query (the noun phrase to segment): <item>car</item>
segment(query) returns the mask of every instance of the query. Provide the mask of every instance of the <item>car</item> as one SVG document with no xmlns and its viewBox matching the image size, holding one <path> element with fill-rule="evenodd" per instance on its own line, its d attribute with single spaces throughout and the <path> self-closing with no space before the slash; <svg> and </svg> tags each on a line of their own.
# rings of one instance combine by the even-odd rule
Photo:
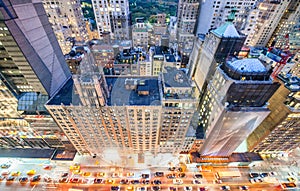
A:
<svg viewBox="0 0 300 191">
<path fill-rule="evenodd" d="M 94 184 L 99 184 L 103 183 L 103 179 L 99 178 L 95 178 L 94 180 Z"/>
<path fill-rule="evenodd" d="M 171 179 L 176 178 L 176 174 L 174 173 L 170 174 L 168 174 L 165 176 L 169 179 Z"/>
<path fill-rule="evenodd" d="M 239 189 L 242 190 L 249 190 L 249 187 L 247 186 L 239 186 Z"/>
<path fill-rule="evenodd" d="M 143 174 L 140 176 L 144 179 L 147 179 L 151 176 L 148 174 Z"/>
<path fill-rule="evenodd" d="M 180 178 L 185 178 L 186 176 L 186 174 L 184 173 L 179 173 L 178 176 Z"/>
<path fill-rule="evenodd" d="M 134 175 L 134 173 L 133 172 L 129 172 L 125 175 L 128 177 L 133 177 Z"/>
<path fill-rule="evenodd" d="M 164 175 L 164 173 L 162 172 L 155 172 L 154 176 L 157 177 L 163 177 Z"/>
<path fill-rule="evenodd" d="M 35 174 L 36 172 L 36 171 L 32 169 L 32 170 L 27 171 L 27 173 L 26 174 L 30 176 Z"/>
<path fill-rule="evenodd" d="M 52 179 L 49 175 L 45 175 L 43 179 L 45 180 L 43 181 L 50 183 L 48 182 L 52 182 Z"/>
<path fill-rule="evenodd" d="M 30 180 L 32 182 L 37 182 L 41 180 L 41 175 L 37 175 L 33 176 Z"/>
<path fill-rule="evenodd" d="M 184 191 L 192 191 L 192 187 L 190 186 L 184 186 Z"/>
<path fill-rule="evenodd" d="M 229 191 L 230 190 L 230 186 L 226 185 L 227 186 L 221 186 L 220 189 L 221 190 Z"/>
<path fill-rule="evenodd" d="M 281 184 L 284 189 L 287 188 L 293 188 L 297 187 L 295 183 L 283 183 Z"/>
<path fill-rule="evenodd" d="M 91 172 L 84 172 L 83 171 L 82 176 L 87 177 L 91 176 Z"/>
<path fill-rule="evenodd" d="M 178 185 L 183 184 L 183 180 L 181 179 L 173 179 L 173 184 L 174 184 Z"/>
<path fill-rule="evenodd" d="M 6 179 L 6 181 L 14 181 L 15 179 L 15 177 L 13 176 L 7 176 Z"/>
<path fill-rule="evenodd" d="M 133 180 L 131 180 L 130 183 L 133 184 L 139 184 L 141 182 L 137 179 Z"/>
<path fill-rule="evenodd" d="M 174 187 L 172 186 L 168 188 L 169 190 L 170 191 L 177 191 L 177 187 Z"/>
<path fill-rule="evenodd" d="M 120 182 L 120 184 L 128 184 L 129 182 L 129 180 L 125 179 L 121 179 Z"/>
<path fill-rule="evenodd" d="M 112 173 L 111 177 L 114 178 L 120 177 L 120 174 L 118 173 Z"/>
<path fill-rule="evenodd" d="M 150 185 L 150 180 L 144 180 L 146 179 L 142 180 L 142 184 L 148 185 L 149 183 Z"/>
<path fill-rule="evenodd" d="M 215 179 L 214 182 L 216 184 L 222 184 L 223 183 L 221 179 Z"/>
<path fill-rule="evenodd" d="M 83 173 L 82 171 L 78 169 L 79 170 L 73 170 L 73 174 L 74 174 L 77 175 L 75 174 L 79 175 Z"/>
<path fill-rule="evenodd" d="M 249 177 L 252 178 L 254 178 L 259 177 L 259 173 L 251 173 L 253 172 L 249 173 Z"/>
<path fill-rule="evenodd" d="M 126 189 L 126 191 L 134 191 L 136 189 L 132 186 L 128 186 Z"/>
<path fill-rule="evenodd" d="M 1 168 L 6 169 L 10 167 L 11 165 L 12 164 L 5 163 L 3 164 L 1 164 Z"/>
<path fill-rule="evenodd" d="M 98 177 L 105 177 L 106 174 L 103 172 L 97 172 L 95 176 Z"/>
<path fill-rule="evenodd" d="M 137 187 L 137 189 L 135 190 L 140 191 L 147 191 L 147 187 Z"/>
<path fill-rule="evenodd" d="M 198 173 L 196 174 L 194 174 L 194 178 L 197 179 L 203 178 L 203 175 Z"/>
<path fill-rule="evenodd" d="M 42 167 L 44 168 L 42 169 L 47 170 L 51 170 L 52 169 L 52 165 L 46 165 Z"/>
<path fill-rule="evenodd" d="M 242 190 L 249 190 L 249 187 L 247 186 L 239 186 L 239 189 Z"/>
<path fill-rule="evenodd" d="M 59 179 L 59 183 L 67 183 L 68 182 L 68 178 L 66 177 L 61 178 Z"/>
<path fill-rule="evenodd" d="M 62 173 L 60 177 L 63 178 L 70 176 L 69 175 L 69 173 L 67 172 L 63 172 L 65 173 Z"/>
<path fill-rule="evenodd" d="M 270 177 L 271 176 L 275 176 L 279 174 L 277 172 L 271 171 L 273 172 L 269 172 Z"/>
<path fill-rule="evenodd" d="M 120 186 L 111 186 L 111 191 L 120 191 Z"/>
<path fill-rule="evenodd" d="M 78 165 L 71 165 L 69 169 L 72 170 L 79 170 L 80 168 L 80 166 Z"/>
<path fill-rule="evenodd" d="M 156 179 L 152 181 L 152 184 L 158 185 L 163 183 L 159 180 L 157 179 Z"/>
<path fill-rule="evenodd" d="M 24 176 L 24 177 L 19 178 L 19 182 L 22 184 L 26 184 L 28 181 L 28 177 Z"/>
<path fill-rule="evenodd" d="M 293 172 L 288 172 L 288 175 L 291 176 L 298 176 Z"/>
<path fill-rule="evenodd" d="M 195 179 L 191 182 L 194 184 L 201 184 L 201 181 L 197 180 L 199 179 Z"/>
<path fill-rule="evenodd" d="M 175 171 L 176 169 L 176 167 L 169 167 L 169 171 Z"/>
<path fill-rule="evenodd" d="M 295 178 L 291 177 L 289 177 L 286 179 L 290 182 L 295 182 L 296 181 Z"/>
<path fill-rule="evenodd" d="M 198 191 L 207 191 L 209 189 L 206 187 L 198 187 Z"/>
<path fill-rule="evenodd" d="M 270 174 L 268 173 L 260 173 L 260 177 L 262 177 L 263 178 L 268 176 Z"/>
<path fill-rule="evenodd" d="M 1 173 L 1 175 L 5 176 L 10 174 L 10 171 L 8 170 L 2 170 Z"/>
<path fill-rule="evenodd" d="M 18 171 L 13 171 L 12 173 L 11 171 L 11 176 L 18 176 L 22 173 Z"/>
<path fill-rule="evenodd" d="M 6 178 L 4 176 L 0 175 L 0 181 L 4 180 Z"/>
<path fill-rule="evenodd" d="M 72 177 L 74 178 L 70 178 L 69 182 L 72 183 L 80 183 L 81 181 L 82 180 L 78 177 Z"/>
<path fill-rule="evenodd" d="M 110 184 L 114 184 L 115 181 L 112 179 L 107 179 L 105 182 L 105 183 Z"/>
<path fill-rule="evenodd" d="M 159 191 L 160 190 L 160 186 L 152 186 L 151 189 L 153 191 Z"/>
<path fill-rule="evenodd" d="M 251 182 L 249 183 L 253 183 L 251 184 L 256 183 L 262 182 L 264 181 L 260 178 L 256 178 L 248 180 Z"/>
</svg>

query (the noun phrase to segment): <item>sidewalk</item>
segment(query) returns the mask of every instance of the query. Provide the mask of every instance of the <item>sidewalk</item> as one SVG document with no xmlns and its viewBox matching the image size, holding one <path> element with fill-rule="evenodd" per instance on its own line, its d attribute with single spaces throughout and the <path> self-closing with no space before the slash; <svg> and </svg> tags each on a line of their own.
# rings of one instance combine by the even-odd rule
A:
<svg viewBox="0 0 300 191">
<path fill-rule="evenodd" d="M 179 162 L 185 160 L 185 157 L 182 155 L 177 155 L 175 156 L 171 154 L 165 153 L 167 154 L 159 154 L 155 156 L 153 154 L 149 153 L 143 153 L 143 154 L 139 156 L 138 154 L 129 154 L 119 153 L 116 151 L 112 150 L 105 151 L 101 156 L 97 155 L 95 159 L 91 156 L 82 156 L 77 154 L 74 159 L 73 162 L 77 162 L 85 166 L 93 166 L 110 167 L 133 168 L 140 169 L 155 168 L 170 167 L 170 165 L 176 166 Z"/>
</svg>

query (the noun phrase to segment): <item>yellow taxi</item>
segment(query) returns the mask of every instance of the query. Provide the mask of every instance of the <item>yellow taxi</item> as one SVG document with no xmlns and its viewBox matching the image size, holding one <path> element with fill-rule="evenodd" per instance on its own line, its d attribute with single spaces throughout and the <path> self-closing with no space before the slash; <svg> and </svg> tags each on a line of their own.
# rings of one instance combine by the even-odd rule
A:
<svg viewBox="0 0 300 191">
<path fill-rule="evenodd" d="M 97 172 L 96 175 L 96 177 L 104 177 L 105 175 L 105 173 L 103 172 Z"/>
<path fill-rule="evenodd" d="M 36 171 L 32 169 L 32 170 L 27 171 L 27 173 L 25 174 L 29 175 L 33 175 L 37 172 Z"/>
<path fill-rule="evenodd" d="M 91 172 L 84 172 L 83 171 L 82 176 L 87 177 L 91 176 Z"/>
<path fill-rule="evenodd" d="M 70 170 L 80 170 L 80 166 L 78 165 L 71 165 L 70 168 Z"/>
<path fill-rule="evenodd" d="M 107 179 L 106 182 L 108 184 L 113 184 L 114 182 L 114 180 L 112 179 Z"/>
<path fill-rule="evenodd" d="M 73 174 L 82 174 L 82 171 L 78 169 L 79 170 L 73 170 Z"/>
<path fill-rule="evenodd" d="M 16 171 L 15 171 L 11 173 L 11 176 L 19 176 L 21 173 L 22 172 Z"/>
<path fill-rule="evenodd" d="M 128 186 L 126 190 L 127 191 L 135 191 L 135 188 L 132 186 Z"/>
</svg>

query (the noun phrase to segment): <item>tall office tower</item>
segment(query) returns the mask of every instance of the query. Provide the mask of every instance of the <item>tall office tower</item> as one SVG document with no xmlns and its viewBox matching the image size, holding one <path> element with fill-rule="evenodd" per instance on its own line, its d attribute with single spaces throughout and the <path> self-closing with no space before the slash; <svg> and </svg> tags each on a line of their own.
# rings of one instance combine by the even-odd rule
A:
<svg viewBox="0 0 300 191">
<path fill-rule="evenodd" d="M 202 116 L 201 123 L 205 126 L 207 123 L 206 138 L 200 152 L 201 155 L 216 156 L 229 156 L 255 129 L 267 116 L 270 112 L 266 106 L 269 99 L 278 88 L 280 83 L 273 82 L 270 76 L 270 71 L 257 59 L 245 59 L 241 60 L 229 60 L 218 67 L 213 78 L 209 84 L 205 94 L 204 101 L 200 107 L 201 108 L 200 112 Z"/>
<path fill-rule="evenodd" d="M 131 38 L 130 33 L 131 19 L 131 15 L 129 11 L 129 5 L 128 0 L 113 0 L 109 1 L 104 0 L 100 1 L 92 1 L 94 12 L 95 17 L 97 25 L 99 36 L 101 40 L 103 32 L 110 32 L 112 39 L 125 40 L 130 40 Z"/>
<path fill-rule="evenodd" d="M 300 129 L 300 101 L 299 97 L 300 87 L 300 78 L 296 77 L 289 77 L 280 79 L 282 79 L 281 83 L 282 83 L 281 87 L 277 90 L 271 98 L 269 102 L 270 103 L 268 107 L 271 112 L 270 114 L 247 139 L 248 146 L 249 150 L 263 154 L 273 154 L 291 151 L 300 145 L 299 137 L 298 136 Z"/>
<path fill-rule="evenodd" d="M 155 154 L 159 152 L 160 146 L 159 142 L 160 138 L 166 139 L 164 147 L 168 146 L 168 151 L 173 152 L 180 150 L 181 146 L 177 140 L 183 140 L 188 124 L 190 113 L 193 106 L 190 101 L 189 92 L 186 88 L 177 94 L 174 91 L 163 77 L 130 77 L 126 76 L 112 77 L 105 77 L 99 73 L 98 69 L 95 65 L 93 58 L 87 54 L 83 59 L 81 66 L 81 74 L 74 76 L 46 105 L 47 109 L 76 148 L 79 153 L 84 154 L 100 154 L 106 149 L 112 148 L 123 152 L 132 153 L 137 153 L 150 152 Z M 161 130 L 161 123 L 165 120 L 165 131 Z M 167 92 L 163 91 L 162 86 L 171 89 Z M 179 83 L 186 83 L 178 76 Z M 177 128 L 177 125 L 179 120 L 183 120 Z M 182 103 L 180 99 L 187 100 Z M 172 120 L 167 119 L 171 116 Z M 162 132 L 164 136 L 160 137 Z M 161 152 L 165 152 L 163 148 Z"/>
<path fill-rule="evenodd" d="M 182 54 L 183 55 L 187 55 L 187 56 L 191 53 L 195 36 L 194 33 L 197 17 L 198 19 L 199 0 L 179 0 L 177 11 L 177 32 L 176 36 L 178 44 L 178 49 Z"/>
<path fill-rule="evenodd" d="M 215 29 L 221 26 L 227 19 L 230 14 L 232 9 L 236 9 L 236 18 L 234 22 L 235 27 L 241 32 L 246 35 L 248 35 L 254 30 L 257 17 L 259 13 L 256 7 L 258 0 L 217 0 L 213 1 L 201 1 L 199 15 L 197 22 L 197 30 L 196 34 L 206 34 L 210 31 Z"/>
<path fill-rule="evenodd" d="M 81 7 L 80 0 L 42 0 L 45 9 L 50 23 L 51 23 L 52 27 L 60 46 L 64 55 L 70 52 L 73 45 L 73 41 L 87 41 L 88 39 L 84 18 Z"/>
<path fill-rule="evenodd" d="M 35 115 L 35 122 L 39 121 L 41 117 L 48 118 L 51 122 L 51 117 L 45 111 L 44 104 L 50 96 L 53 96 L 56 92 L 67 79 L 72 76 L 65 61 L 45 12 L 42 2 L 36 1 L 26 1 L 26 2 L 14 0 L 1 2 L 0 13 L 0 20 L 1 33 L 0 37 L 1 47 L 1 57 L 0 66 L 1 80 L 7 88 L 7 95 L 13 95 L 18 99 L 18 105 L 14 109 L 18 111 L 21 119 L 17 119 L 12 116 L 5 116 L 4 122 L 8 128 L 10 132 L 19 132 L 14 134 L 6 134 L 1 137 L 7 139 L 7 144 L 13 147 L 24 147 L 49 146 L 39 133 L 43 132 L 30 127 L 31 121 L 24 121 L 30 117 L 32 120 Z M 38 141 L 26 139 L 31 137 L 39 139 Z M 12 100 L 11 96 L 10 97 L 7 101 Z"/>
<path fill-rule="evenodd" d="M 242 47 L 246 37 L 242 34 L 239 34 L 233 24 L 234 16 L 235 11 L 232 11 L 226 22 L 223 25 L 216 29 L 211 31 L 206 37 L 203 43 L 200 39 L 198 39 L 189 62 L 189 75 L 195 82 L 200 90 L 200 91 L 204 92 L 208 83 L 210 80 L 217 66 L 225 61 L 228 56 L 232 56 L 236 55 Z"/>
<path fill-rule="evenodd" d="M 299 1 L 295 0 L 292 0 L 289 4 L 280 20 L 280 21 L 272 35 L 272 36 L 269 41 L 267 46 L 273 46 L 277 48 L 288 49 L 293 53 L 295 53 L 300 50 L 300 45 L 299 38 L 295 41 L 294 42 L 294 37 L 300 34 L 299 27 L 300 29 L 300 6 Z"/>
<path fill-rule="evenodd" d="M 195 99 L 193 90 L 191 84 L 191 82 L 183 71 L 178 70 L 174 67 L 165 67 L 163 73 L 162 83 L 163 91 L 163 96 L 162 103 L 163 107 L 162 114 L 162 120 L 160 132 L 159 146 L 160 152 L 164 153 L 171 153 L 176 154 L 183 150 L 188 150 L 191 148 L 193 141 L 191 143 L 190 138 L 185 137 L 190 126 L 191 120 L 197 107 L 197 100 Z M 187 136 L 194 140 L 195 138 L 195 133 L 194 136 Z M 185 147 L 190 148 L 187 149 Z"/>
<path fill-rule="evenodd" d="M 259 15 L 257 19 L 257 21 L 255 25 L 256 26 L 248 36 L 246 42 L 247 45 L 254 46 L 265 47 L 268 43 L 270 39 L 276 28 L 279 24 L 290 3 L 290 1 L 281 1 L 264 0 L 264 1 L 259 3 L 258 6 Z"/>
</svg>

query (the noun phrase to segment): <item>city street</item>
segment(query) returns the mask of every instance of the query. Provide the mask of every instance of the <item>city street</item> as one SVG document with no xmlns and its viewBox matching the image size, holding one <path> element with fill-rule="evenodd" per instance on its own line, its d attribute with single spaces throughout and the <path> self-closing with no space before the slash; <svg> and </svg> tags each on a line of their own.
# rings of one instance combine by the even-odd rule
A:
<svg viewBox="0 0 300 191">
<path fill-rule="evenodd" d="M 239 186 L 248 186 L 250 190 L 260 191 L 264 190 L 267 191 L 284 190 L 280 187 L 280 183 L 287 182 L 288 173 L 292 170 L 295 174 L 298 169 L 291 167 L 286 159 L 266 160 L 252 167 L 211 166 L 202 169 L 202 171 L 193 164 L 187 164 L 187 169 L 183 176 L 177 171 L 170 171 L 168 168 L 172 166 L 178 168 L 179 162 L 186 161 L 186 156 L 183 155 L 179 156 L 161 155 L 153 157 L 153 161 L 147 161 L 153 164 L 150 167 L 148 163 L 138 164 L 134 155 L 127 158 L 129 166 L 122 166 L 117 164 L 125 157 L 112 156 L 108 154 L 105 156 L 93 158 L 90 156 L 76 156 L 74 161 L 51 161 L 43 159 L 14 159 L 0 158 L 0 164 L 8 163 L 12 165 L 7 169 L 2 169 L 2 172 L 8 169 L 10 173 L 18 170 L 21 174 L 11 183 L 7 183 L 6 179 L 1 181 L 0 188 L 1 191 L 17 190 L 44 191 L 107 191 L 111 190 L 111 186 L 120 186 L 120 190 L 125 191 L 130 191 L 132 186 L 136 191 L 140 187 L 146 187 L 148 191 L 152 190 L 152 180 L 161 180 L 160 189 L 164 191 L 168 191 L 170 187 L 176 187 L 178 191 L 185 191 L 187 186 L 197 191 L 201 188 L 207 187 L 208 190 L 220 190 L 221 186 L 229 185 L 231 190 L 240 190 Z M 18 182 L 19 177 L 25 176 L 28 171 L 33 169 L 43 177 L 36 185 L 29 182 L 22 185 Z M 277 172 L 276 176 L 265 178 L 266 181 L 253 184 L 249 182 L 249 172 L 268 173 L 272 171 Z M 222 172 L 228 171 L 238 171 L 241 176 L 237 177 L 219 178 L 223 183 L 216 183 L 216 174 Z M 99 178 L 107 182 L 95 184 L 96 173 L 100 173 L 104 173 L 104 176 Z M 149 174 L 149 184 L 144 185 L 142 182 L 142 174 Z M 80 164 L 80 172 L 70 171 L 70 167 L 76 163 Z M 174 184 L 173 179 L 166 176 L 174 173 L 179 183 Z M 197 179 L 200 183 L 194 184 L 195 174 L 201 174 L 202 178 Z M 66 177 L 66 184 L 60 181 L 61 177 L 63 173 L 68 173 Z M 46 176 L 52 177 L 52 181 L 46 183 L 43 178 Z M 155 172 L 163 172 L 163 177 L 155 177 Z M 53 168 L 49 171 L 43 168 L 49 164 Z M 120 184 L 121 180 L 128 180 L 128 184 Z M 133 185 L 129 182 L 136 179 L 138 183 Z M 70 182 L 78 179 L 78 183 L 72 183 Z M 274 182 L 266 180 L 276 180 Z M 130 178 L 127 173 L 131 174 Z M 299 177 L 295 177 L 297 181 Z M 111 159 L 110 163 L 108 159 Z"/>
</svg>

